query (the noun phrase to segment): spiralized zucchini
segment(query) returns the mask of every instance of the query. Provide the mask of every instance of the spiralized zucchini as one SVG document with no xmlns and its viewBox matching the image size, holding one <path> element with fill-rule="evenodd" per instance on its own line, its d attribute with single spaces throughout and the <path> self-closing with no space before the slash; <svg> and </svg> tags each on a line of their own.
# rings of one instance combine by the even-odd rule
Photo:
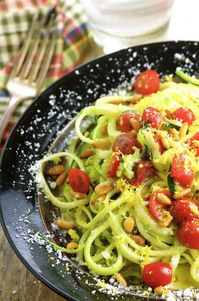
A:
<svg viewBox="0 0 199 301">
<path fill-rule="evenodd" d="M 66 151 L 46 156 L 40 161 L 39 168 L 40 182 L 45 196 L 52 204 L 60 209 L 60 220 L 66 222 L 73 222 L 73 230 L 80 239 L 72 239 L 73 247 L 69 243 L 62 251 L 76 254 L 77 261 L 96 274 L 102 276 L 113 276 L 120 272 L 129 284 L 135 276 L 140 278 L 142 269 L 146 264 L 158 261 L 165 261 L 171 264 L 173 271 L 173 282 L 169 287 L 175 287 L 176 275 L 179 266 L 188 266 L 188 277 L 192 278 L 195 287 L 199 287 L 199 251 L 190 249 L 178 241 L 176 234 L 178 226 L 170 214 L 168 207 L 163 208 L 167 214 L 163 222 L 153 217 L 148 207 L 150 195 L 156 191 L 163 189 L 169 189 L 173 199 L 189 189 L 188 197 L 198 200 L 199 177 L 199 158 L 188 142 L 199 130 L 199 87 L 190 84 L 167 82 L 161 84 L 159 91 L 148 96 L 142 97 L 139 101 L 135 101 L 137 95 L 117 96 L 108 96 L 96 100 L 95 105 L 83 109 L 77 118 L 75 128 L 78 139 L 73 141 L 70 148 Z M 140 115 L 140 128 L 132 129 L 141 147 L 133 146 L 131 154 L 125 154 L 114 148 L 114 144 L 118 137 L 123 134 L 118 128 L 118 118 L 126 111 Z M 67 173 L 70 168 L 83 170 L 90 179 L 89 191 L 85 193 L 80 193 L 71 186 L 66 176 L 62 182 L 57 185 L 58 175 L 50 175 L 48 169 L 61 164 Z M 182 187 L 172 179 L 168 180 L 174 155 L 185 154 L 189 159 L 195 177 L 190 187 Z M 183 124 L 166 115 L 166 111 L 172 112 L 182 106 L 190 108 L 194 113 L 196 119 L 183 134 L 181 129 Z M 141 121 L 142 113 L 149 107 L 157 108 L 163 115 L 165 119 L 164 127 L 154 128 Z M 136 172 L 135 168 L 140 159 L 149 161 L 155 172 L 144 179 L 143 183 L 136 183 Z M 110 170 L 115 152 L 120 156 L 116 175 L 110 176 Z M 91 127 L 84 132 L 82 128 L 82 121 L 91 116 L 96 116 Z M 164 152 L 160 151 L 156 138 L 157 135 L 164 143 Z M 134 223 L 129 231 L 127 221 Z M 175 128 L 176 137 L 168 130 Z M 136 263 L 138 272 L 134 273 Z M 65 226 L 60 226 L 63 230 Z"/>
</svg>

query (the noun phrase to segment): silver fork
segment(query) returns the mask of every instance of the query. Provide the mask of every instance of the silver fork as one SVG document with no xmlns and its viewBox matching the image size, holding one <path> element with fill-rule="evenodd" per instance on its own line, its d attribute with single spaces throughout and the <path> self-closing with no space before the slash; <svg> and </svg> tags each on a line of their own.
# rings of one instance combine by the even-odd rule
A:
<svg viewBox="0 0 199 301">
<path fill-rule="evenodd" d="M 28 99 L 33 99 L 37 94 L 40 90 L 47 74 L 51 61 L 54 52 L 56 41 L 58 35 L 57 31 L 52 27 L 55 17 L 55 10 L 51 9 L 43 20 L 39 20 L 39 14 L 33 19 L 30 30 L 17 57 L 13 68 L 7 84 L 7 90 L 11 96 L 8 105 L 5 110 L 0 121 L 0 143 L 4 132 L 8 124 L 8 122 L 13 113 L 15 109 L 19 104 L 21 102 Z"/>
</svg>

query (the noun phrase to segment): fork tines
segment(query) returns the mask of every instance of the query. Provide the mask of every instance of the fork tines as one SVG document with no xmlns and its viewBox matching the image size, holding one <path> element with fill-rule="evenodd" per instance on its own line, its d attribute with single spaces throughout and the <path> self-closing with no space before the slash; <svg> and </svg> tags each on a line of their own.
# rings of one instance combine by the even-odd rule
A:
<svg viewBox="0 0 199 301">
<path fill-rule="evenodd" d="M 48 71 L 49 67 L 54 51 L 58 34 L 58 30 L 53 26 L 55 21 L 56 15 L 55 9 L 51 9 L 45 17 L 42 20 L 39 13 L 33 19 L 30 30 L 23 45 L 18 54 L 13 68 L 10 77 L 13 78 L 19 78 L 20 81 L 23 80 L 30 83 L 36 86 L 38 91 Z"/>
</svg>

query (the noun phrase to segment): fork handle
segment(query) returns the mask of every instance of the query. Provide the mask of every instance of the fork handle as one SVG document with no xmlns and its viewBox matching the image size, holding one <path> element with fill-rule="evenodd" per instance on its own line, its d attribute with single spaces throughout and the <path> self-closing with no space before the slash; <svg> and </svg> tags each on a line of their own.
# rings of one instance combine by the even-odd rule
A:
<svg viewBox="0 0 199 301">
<path fill-rule="evenodd" d="M 18 105 L 22 100 L 25 100 L 32 99 L 32 97 L 25 97 L 23 98 L 19 96 L 11 96 L 10 100 L 9 101 L 8 106 L 6 107 L 4 112 L 0 120 L 0 143 L 2 140 L 4 132 L 6 129 L 9 121 L 14 111 Z"/>
</svg>

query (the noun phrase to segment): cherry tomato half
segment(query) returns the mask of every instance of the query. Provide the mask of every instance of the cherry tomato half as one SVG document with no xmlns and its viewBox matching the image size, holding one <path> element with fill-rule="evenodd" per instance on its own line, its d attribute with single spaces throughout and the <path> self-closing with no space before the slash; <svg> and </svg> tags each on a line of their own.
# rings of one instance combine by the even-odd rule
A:
<svg viewBox="0 0 199 301">
<path fill-rule="evenodd" d="M 199 209 L 198 206 L 197 202 L 195 200 L 188 198 L 182 198 L 184 199 L 179 199 L 173 202 L 169 210 L 170 210 L 171 215 L 173 216 L 175 221 L 179 224 L 182 224 L 184 221 L 189 220 L 189 221 L 193 219 L 198 217 L 199 216 L 195 213 Z"/>
<path fill-rule="evenodd" d="M 194 179 L 194 173 L 191 169 L 191 164 L 183 153 L 179 155 L 175 155 L 172 162 L 171 173 L 170 172 L 171 177 L 173 177 L 175 181 L 179 183 L 182 187 L 190 186 Z"/>
<path fill-rule="evenodd" d="M 195 133 L 193 137 L 192 136 L 191 140 L 199 140 L 199 132 L 198 132 L 196 133 Z"/>
<path fill-rule="evenodd" d="M 196 156 L 199 156 L 199 146 L 195 145 L 194 145 L 193 141 L 199 141 L 199 132 L 197 132 L 190 140 L 189 142 L 191 143 L 191 147 L 196 150 L 195 151 Z"/>
<path fill-rule="evenodd" d="M 140 73 L 136 78 L 133 86 L 136 92 L 143 95 L 148 95 L 152 93 L 156 93 L 159 90 L 160 82 L 158 73 L 154 70 L 152 70 L 148 69 Z"/>
<path fill-rule="evenodd" d="M 113 154 L 111 161 L 110 167 L 108 171 L 108 177 L 116 177 L 117 170 L 119 166 L 122 155 L 121 153 L 117 152 Z"/>
<path fill-rule="evenodd" d="M 149 287 L 154 288 L 167 285 L 172 282 L 172 268 L 170 264 L 165 262 L 153 262 L 155 263 L 151 263 L 144 266 L 142 273 L 142 279 Z"/>
<path fill-rule="evenodd" d="M 135 174 L 135 178 L 133 182 L 133 184 L 137 185 L 138 186 L 142 184 L 149 176 L 151 176 L 155 175 L 156 171 L 154 167 L 152 165 L 150 161 L 139 160 L 135 165 L 134 170 Z"/>
<path fill-rule="evenodd" d="M 173 118 L 183 123 L 188 123 L 188 125 L 190 125 L 194 122 L 196 118 L 192 110 L 186 107 L 181 107 L 177 109 L 173 112 Z"/>
<path fill-rule="evenodd" d="M 143 121 L 150 124 L 152 127 L 157 129 L 160 128 L 164 120 L 164 117 L 159 110 L 153 107 L 147 107 L 143 112 L 142 117 L 142 121 Z"/>
<path fill-rule="evenodd" d="M 199 219 L 194 219 L 191 221 L 185 221 L 178 230 L 177 232 L 177 236 L 180 242 L 187 247 L 192 249 L 196 249 L 199 250 Z"/>
<path fill-rule="evenodd" d="M 117 125 L 117 130 L 124 132 L 129 132 L 133 129 L 130 122 L 131 119 L 134 119 L 138 121 L 141 119 L 139 115 L 135 113 L 127 111 L 124 111 L 118 118 L 116 123 Z"/>
<path fill-rule="evenodd" d="M 154 135 L 154 139 L 157 144 L 158 142 L 159 151 L 161 155 L 163 153 L 165 149 L 163 145 L 160 137 L 156 135 Z"/>
<path fill-rule="evenodd" d="M 138 148 L 141 149 L 141 144 L 136 140 L 135 135 L 133 132 L 129 132 L 129 133 L 122 134 L 116 137 L 116 140 L 114 144 L 113 145 L 112 150 L 115 152 L 119 151 L 124 154 L 130 154 L 134 153 L 133 146 Z"/>
<path fill-rule="evenodd" d="M 158 189 L 150 195 L 149 200 L 149 206 L 148 204 L 149 211 L 152 217 L 159 221 L 163 220 L 162 219 L 162 213 L 163 209 L 167 208 L 167 205 L 163 203 L 158 201 L 158 193 L 162 193 L 166 195 L 166 196 L 170 198 L 171 197 L 170 193 L 168 189 Z"/>
<path fill-rule="evenodd" d="M 79 169 L 73 168 L 72 168 L 68 170 L 68 179 L 69 183 L 71 186 L 73 190 L 73 191 L 81 193 L 87 193 L 89 189 L 90 185 L 90 179 L 88 175 L 83 171 Z"/>
</svg>

